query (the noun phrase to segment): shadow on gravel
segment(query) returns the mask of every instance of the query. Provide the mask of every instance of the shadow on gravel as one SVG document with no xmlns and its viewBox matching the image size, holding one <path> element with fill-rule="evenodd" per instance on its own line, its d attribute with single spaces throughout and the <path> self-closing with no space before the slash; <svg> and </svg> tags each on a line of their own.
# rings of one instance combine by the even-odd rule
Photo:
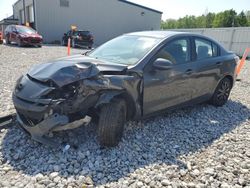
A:
<svg viewBox="0 0 250 188">
<path fill-rule="evenodd" d="M 14 48 L 18 48 L 22 49 L 29 48 L 38 48 L 38 47 L 30 45 L 24 46 L 19 47 L 18 45 L 14 43 L 15 44 L 3 44 L 6 46 Z"/>
<path fill-rule="evenodd" d="M 100 149 L 96 140 L 95 129 L 95 125 L 84 127 L 71 131 L 56 134 L 56 137 L 59 141 L 73 143 L 79 147 L 70 149 L 65 153 L 58 149 L 52 149 L 32 141 L 21 129 L 16 126 L 10 128 L 3 133 L 4 135 L 1 147 L 1 152 L 4 160 L 3 163 L 8 162 L 16 170 L 29 175 L 35 175 L 39 173 L 48 174 L 58 170 L 60 176 L 65 178 L 73 176 L 77 179 L 80 175 L 89 176 L 91 177 L 95 185 L 99 185 L 115 181 L 126 176 L 137 169 L 156 164 L 176 165 L 180 168 L 186 168 L 185 164 L 181 163 L 178 159 L 179 156 L 195 152 L 208 146 L 225 134 L 229 132 L 250 118 L 250 109 L 238 102 L 233 101 L 229 101 L 224 107 L 218 108 L 205 104 L 174 111 L 161 116 L 138 122 L 128 122 L 124 137 L 118 147 L 111 149 Z"/>
</svg>

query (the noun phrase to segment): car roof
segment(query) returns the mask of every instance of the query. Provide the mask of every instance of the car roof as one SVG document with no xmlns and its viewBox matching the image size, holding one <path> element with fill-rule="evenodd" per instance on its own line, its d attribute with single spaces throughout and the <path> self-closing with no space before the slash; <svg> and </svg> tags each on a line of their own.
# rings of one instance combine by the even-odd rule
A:
<svg viewBox="0 0 250 188">
<path fill-rule="evenodd" d="M 168 37 L 176 35 L 189 34 L 191 33 L 184 32 L 170 31 L 143 31 L 141 32 L 135 32 L 126 34 L 126 35 L 130 35 L 141 36 L 150 37 L 162 39 L 168 38 Z"/>
<path fill-rule="evenodd" d="M 91 31 L 85 30 L 73 30 L 76 32 L 89 32 Z M 70 29 L 69 31 L 71 31 Z"/>
<path fill-rule="evenodd" d="M 200 37 L 205 39 L 214 41 L 215 42 L 214 40 L 209 37 L 205 36 L 201 34 L 188 32 L 172 31 L 143 31 L 139 32 L 136 32 L 124 34 L 127 35 L 140 36 L 156 38 L 161 39 L 166 39 L 173 36 L 179 36 L 177 35 L 184 36 L 193 36 Z"/>
</svg>

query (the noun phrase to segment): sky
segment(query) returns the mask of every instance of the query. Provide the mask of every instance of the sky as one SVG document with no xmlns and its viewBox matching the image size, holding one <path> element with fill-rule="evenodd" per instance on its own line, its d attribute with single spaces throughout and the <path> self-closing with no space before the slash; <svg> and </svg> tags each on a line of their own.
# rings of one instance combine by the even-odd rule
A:
<svg viewBox="0 0 250 188">
<path fill-rule="evenodd" d="M 235 10 L 239 13 L 243 10 L 250 10 L 250 1 L 248 0 L 129 0 L 129 1 L 146 6 L 147 6 L 154 9 L 162 11 L 163 13 L 162 19 L 165 20 L 169 18 L 172 18 L 177 19 L 186 15 L 193 15 L 198 16 L 203 14 L 207 12 L 215 12 L 215 13 L 233 8 Z M 7 17 L 12 15 L 12 5 L 18 0 L 0 0 L 0 20 Z"/>
</svg>

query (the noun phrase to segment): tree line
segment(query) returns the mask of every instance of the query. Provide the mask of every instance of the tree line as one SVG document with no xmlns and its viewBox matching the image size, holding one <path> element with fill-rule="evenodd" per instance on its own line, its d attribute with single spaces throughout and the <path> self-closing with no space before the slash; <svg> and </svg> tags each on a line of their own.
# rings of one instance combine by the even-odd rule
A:
<svg viewBox="0 0 250 188">
<path fill-rule="evenodd" d="M 232 10 L 227 10 L 222 12 L 216 13 L 212 13 L 210 12 L 197 17 L 195 16 L 187 16 L 177 19 L 168 19 L 164 21 L 162 21 L 161 26 L 162 29 L 167 29 L 188 28 L 208 28 L 229 27 L 245 27 L 250 26 L 250 10 L 245 12 L 243 11 L 238 14 L 235 10 L 231 9 Z"/>
</svg>

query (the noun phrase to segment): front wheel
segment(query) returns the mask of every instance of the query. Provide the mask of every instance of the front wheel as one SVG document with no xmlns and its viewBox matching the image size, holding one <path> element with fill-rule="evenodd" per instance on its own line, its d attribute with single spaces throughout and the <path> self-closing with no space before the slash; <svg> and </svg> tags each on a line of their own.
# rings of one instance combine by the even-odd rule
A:
<svg viewBox="0 0 250 188">
<path fill-rule="evenodd" d="M 20 39 L 18 39 L 17 43 L 18 47 L 22 47 L 23 45 Z"/>
<path fill-rule="evenodd" d="M 232 84 L 229 78 L 225 78 L 221 80 L 216 89 L 213 95 L 213 96 L 210 101 L 212 105 L 217 106 L 217 107 L 222 106 L 227 102 L 232 88 Z"/>
<path fill-rule="evenodd" d="M 120 141 L 123 135 L 124 127 L 124 125 L 126 121 L 126 104 L 124 100 L 117 100 L 110 103 L 106 104 L 101 107 L 99 122 L 97 132 L 100 145 L 104 147 L 113 147 L 117 145 Z"/>
<path fill-rule="evenodd" d="M 6 44 L 10 44 L 9 36 L 6 36 Z"/>
</svg>

